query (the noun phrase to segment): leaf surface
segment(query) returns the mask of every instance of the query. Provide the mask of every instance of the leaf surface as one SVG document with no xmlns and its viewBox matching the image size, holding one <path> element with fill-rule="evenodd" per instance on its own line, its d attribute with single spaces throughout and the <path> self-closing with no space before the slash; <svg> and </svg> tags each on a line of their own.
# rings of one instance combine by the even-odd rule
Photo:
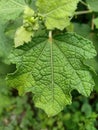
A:
<svg viewBox="0 0 98 130">
<path fill-rule="evenodd" d="M 27 43 L 31 41 L 31 37 L 34 35 L 32 31 L 28 31 L 22 26 L 19 28 L 18 28 L 15 34 L 15 38 L 14 39 L 15 43 L 15 47 L 17 47 L 24 44 L 25 43 Z"/>
<path fill-rule="evenodd" d="M 27 5 L 26 6 L 25 0 L 0 0 L 0 20 L 4 22 L 2 23 L 4 23 L 9 20 L 12 20 L 18 17 L 20 13 L 22 13 Z"/>
<path fill-rule="evenodd" d="M 93 11 L 98 12 L 98 0 L 86 0 L 87 4 L 89 5 L 89 9 L 91 9 Z"/>
<path fill-rule="evenodd" d="M 62 30 L 63 29 L 67 26 L 69 25 L 71 19 L 74 14 L 74 10 L 75 11 L 77 7 L 77 2 L 78 4 L 79 0 L 60 0 L 62 1 L 54 0 L 49 0 L 51 1 L 45 0 L 38 0 L 36 4 L 39 10 L 39 12 L 44 18 L 45 16 L 45 24 L 48 29 L 52 29 L 57 28 Z"/>
<path fill-rule="evenodd" d="M 56 115 L 58 113 L 64 108 L 64 106 L 71 103 L 71 91 L 75 89 L 80 93 L 88 97 L 93 89 L 94 83 L 90 71 L 88 71 L 88 67 L 87 66 L 83 64 L 83 60 L 92 58 L 97 55 L 93 45 L 89 40 L 85 39 L 82 37 L 73 33 L 67 33 L 62 35 L 56 36 L 52 40 L 45 38 L 34 38 L 32 42 L 14 50 L 12 54 L 10 55 L 9 59 L 12 63 L 16 64 L 17 70 L 18 71 L 8 76 L 8 82 L 12 81 L 14 75 L 14 79 L 20 77 L 26 73 L 31 73 L 31 74 L 34 79 L 34 85 L 32 82 L 32 88 L 30 85 L 29 91 L 31 91 L 34 95 L 34 101 L 36 106 L 45 110 L 49 117 L 50 116 Z M 31 79 L 32 78 L 26 77 L 24 81 L 23 88 L 24 90 L 24 84 L 28 89 L 28 85 L 26 86 L 27 81 L 31 83 Z M 18 81 L 14 80 L 12 87 L 16 87 L 18 89 L 19 84 L 21 84 L 19 79 Z"/>
<path fill-rule="evenodd" d="M 4 30 L 5 32 L 5 27 L 7 26 L 4 26 L 4 25 L 0 23 L 0 59 L 1 57 L 4 62 L 8 62 L 7 59 L 8 56 L 12 48 L 12 40 L 8 39 L 5 35 Z"/>
<path fill-rule="evenodd" d="M 8 83 L 9 86 L 14 86 L 19 90 L 19 94 L 22 95 L 23 95 L 27 92 L 31 91 L 32 87 L 33 84 L 34 86 L 34 80 L 31 73 L 29 72 L 21 74 L 21 73 L 16 72 L 15 75 L 11 76 L 13 77 L 10 76 L 10 79 Z"/>
</svg>

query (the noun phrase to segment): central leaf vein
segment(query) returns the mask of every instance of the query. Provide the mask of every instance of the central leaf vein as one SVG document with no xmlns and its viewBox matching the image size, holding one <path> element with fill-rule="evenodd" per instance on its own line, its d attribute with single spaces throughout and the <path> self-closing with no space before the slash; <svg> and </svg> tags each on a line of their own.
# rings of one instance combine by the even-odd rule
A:
<svg viewBox="0 0 98 130">
<path fill-rule="evenodd" d="M 53 45 L 54 44 L 50 43 L 50 47 L 51 51 L 50 49 L 51 53 L 50 51 L 51 55 L 50 53 L 51 57 L 51 62 L 50 60 L 51 66 L 51 81 L 52 93 L 52 99 L 54 103 L 54 73 L 53 60 Z"/>
</svg>

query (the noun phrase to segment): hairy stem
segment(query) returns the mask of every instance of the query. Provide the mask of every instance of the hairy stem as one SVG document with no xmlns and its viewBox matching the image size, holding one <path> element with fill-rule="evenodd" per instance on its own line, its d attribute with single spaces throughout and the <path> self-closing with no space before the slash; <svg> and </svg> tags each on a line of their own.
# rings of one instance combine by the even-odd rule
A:
<svg viewBox="0 0 98 130">
<path fill-rule="evenodd" d="M 80 15 L 85 14 L 92 13 L 92 10 L 89 10 L 85 11 L 79 11 L 75 12 L 75 15 Z"/>
</svg>

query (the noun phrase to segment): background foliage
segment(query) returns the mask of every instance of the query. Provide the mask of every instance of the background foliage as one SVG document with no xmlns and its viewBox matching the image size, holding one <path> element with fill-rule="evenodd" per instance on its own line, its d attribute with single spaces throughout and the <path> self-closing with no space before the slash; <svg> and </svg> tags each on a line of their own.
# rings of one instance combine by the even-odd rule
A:
<svg viewBox="0 0 98 130">
<path fill-rule="evenodd" d="M 18 95 L 18 93 L 16 89 L 8 88 L 4 80 L 5 77 L 8 72 L 12 72 L 17 68 L 13 65 L 9 65 L 7 60 L 0 58 L 0 130 L 97 130 L 98 128 L 98 76 L 94 74 L 94 78 L 96 85 L 94 89 L 94 90 L 89 98 L 82 96 L 76 91 L 72 92 L 73 97 L 73 101 L 72 105 L 68 106 L 66 106 L 64 110 L 56 116 L 54 117 L 48 118 L 46 114 L 41 110 L 35 108 L 33 103 L 32 102 L 32 93 L 28 93 L 22 97 Z M 64 32 L 67 30 L 71 32 L 75 32 L 92 41 L 93 41 L 97 51 L 98 53 L 98 1 L 96 0 L 85 0 L 81 2 L 78 5 L 77 13 L 71 21 L 71 24 Z M 7 26 L 7 30 L 4 30 L 7 37 L 8 35 L 8 38 L 10 33 L 10 44 L 11 42 L 11 37 L 13 37 L 12 33 L 14 30 L 13 28 L 18 26 L 21 22 L 19 19 L 20 23 L 14 23 L 14 26 L 10 26 L 12 21 L 11 20 Z M 95 68 L 95 69 L 98 74 L 98 57 L 97 56 L 96 58 L 86 62 L 88 63 Z M 6 45 L 5 44 L 5 49 L 0 52 L 0 55 L 4 55 L 4 57 L 7 55 L 5 50 L 7 49 Z M 34 4 L 29 0 L 25 1 L 28 3 Z M 8 26 L 9 27 L 13 30 L 9 32 Z M 1 40 L 4 36 L 4 35 L 0 37 L 0 41 L 3 41 Z M 41 31 L 41 34 L 46 33 L 43 31 Z M 1 25 L 0 30 L 1 31 L 2 30 L 2 26 Z M 57 29 L 55 33 L 59 33 Z M 40 34 L 35 34 L 38 35 Z"/>
</svg>

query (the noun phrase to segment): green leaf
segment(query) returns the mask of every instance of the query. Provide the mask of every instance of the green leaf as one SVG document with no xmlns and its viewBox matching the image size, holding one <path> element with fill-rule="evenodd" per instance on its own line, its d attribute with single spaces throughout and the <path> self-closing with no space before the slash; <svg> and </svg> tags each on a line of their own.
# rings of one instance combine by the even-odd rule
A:
<svg viewBox="0 0 98 130">
<path fill-rule="evenodd" d="M 91 107 L 88 103 L 84 103 L 82 106 L 81 111 L 84 112 L 87 117 L 90 117 L 92 113 L 92 108 Z"/>
<path fill-rule="evenodd" d="M 50 39 L 38 37 L 32 40 L 32 42 L 14 50 L 12 54 L 10 55 L 9 60 L 17 66 L 18 76 L 30 72 L 35 82 L 29 90 L 30 91 L 35 94 L 34 95 L 34 101 L 36 106 L 45 110 L 49 117 L 50 116 L 56 115 L 58 113 L 64 108 L 64 106 L 71 103 L 71 91 L 75 89 L 80 93 L 85 96 L 89 96 L 91 91 L 93 90 L 94 82 L 90 73 L 87 66 L 83 64 L 83 60 L 92 58 L 97 55 L 93 45 L 89 40 L 85 39 L 82 37 L 73 33 L 67 33 L 62 35 L 56 36 L 52 40 Z M 8 76 L 8 80 L 9 82 L 9 78 L 13 79 L 13 75 L 14 75 L 14 79 L 16 78 L 17 80 L 17 72 L 14 72 L 14 74 L 10 75 L 10 78 Z M 19 80 L 15 81 L 15 79 L 13 83 L 13 87 L 17 87 L 17 83 L 19 86 Z M 25 82 L 27 82 L 25 78 L 23 86 L 23 90 L 24 88 L 24 83 L 26 86 Z M 29 81 L 29 78 L 26 79 Z"/>
<path fill-rule="evenodd" d="M 0 20 L 3 21 L 4 24 L 6 21 L 16 19 L 19 15 L 20 14 L 22 13 L 27 5 L 26 6 L 25 0 L 0 0 Z"/>
<path fill-rule="evenodd" d="M 6 25 L 5 27 L 4 25 L 0 23 L 0 59 L 1 57 L 4 62 L 8 62 L 7 58 L 12 48 L 12 44 L 13 45 L 11 40 L 6 37 L 4 32 L 5 30 Z"/>
<path fill-rule="evenodd" d="M 12 102 L 12 98 L 10 101 L 10 98 L 7 96 L 0 93 L 0 116 L 1 114 L 5 107 L 6 109 L 10 104 Z"/>
<path fill-rule="evenodd" d="M 98 0 L 86 0 L 86 1 L 88 5 L 90 10 L 91 9 L 93 11 L 98 12 Z"/>
<path fill-rule="evenodd" d="M 78 4 L 79 0 L 60 0 L 62 1 L 54 0 L 38 0 L 36 4 L 39 10 L 39 12 L 45 19 L 45 24 L 47 28 L 48 29 L 52 29 L 57 28 L 62 30 L 70 24 L 70 21 L 73 15 L 74 15 L 74 11 L 75 11 L 77 7 L 77 2 Z"/>
<path fill-rule="evenodd" d="M 97 29 L 98 29 L 98 18 L 95 18 L 93 21 Z"/>
<path fill-rule="evenodd" d="M 28 31 L 22 26 L 19 28 L 18 28 L 15 34 L 15 40 L 14 38 L 15 43 L 15 47 L 17 47 L 24 44 L 25 43 L 26 43 L 30 42 L 33 35 L 34 35 L 32 31 Z"/>
<path fill-rule="evenodd" d="M 34 12 L 31 8 L 27 7 L 26 7 L 24 11 L 24 13 L 23 18 L 24 16 L 23 22 L 23 26 L 19 27 L 16 32 L 15 35 L 14 42 L 15 40 L 15 47 L 17 47 L 24 44 L 25 43 L 27 43 L 31 41 L 31 37 L 35 36 L 34 35 L 34 33 L 37 29 L 38 31 L 39 26 L 38 22 L 38 18 L 34 18 Z"/>
</svg>

